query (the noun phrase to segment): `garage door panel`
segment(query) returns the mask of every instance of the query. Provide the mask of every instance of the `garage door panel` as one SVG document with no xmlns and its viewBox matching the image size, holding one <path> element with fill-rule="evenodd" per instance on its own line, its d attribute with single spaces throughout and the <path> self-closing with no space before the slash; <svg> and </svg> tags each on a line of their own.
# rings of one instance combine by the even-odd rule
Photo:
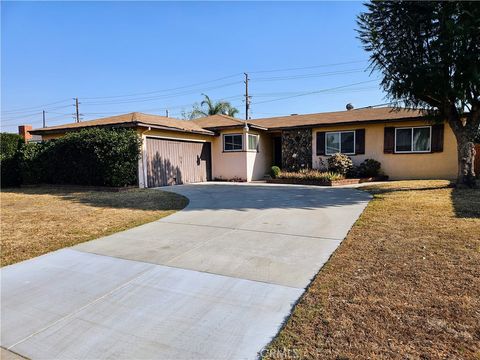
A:
<svg viewBox="0 0 480 360">
<path fill-rule="evenodd" d="M 206 143 L 150 138 L 147 137 L 146 141 L 147 157 L 147 181 L 148 187 L 153 187 L 206 181 L 210 179 L 210 143 Z"/>
</svg>

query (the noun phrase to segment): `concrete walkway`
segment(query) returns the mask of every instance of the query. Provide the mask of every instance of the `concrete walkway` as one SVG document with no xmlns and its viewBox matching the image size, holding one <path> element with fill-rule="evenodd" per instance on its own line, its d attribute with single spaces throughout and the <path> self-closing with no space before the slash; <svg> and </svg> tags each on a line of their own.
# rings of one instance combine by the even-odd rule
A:
<svg viewBox="0 0 480 360">
<path fill-rule="evenodd" d="M 2 269 L 2 347 L 26 357 L 44 359 L 96 359 L 100 358 L 149 359 L 255 359 L 258 353 L 275 335 L 294 304 L 314 276 L 338 246 L 369 200 L 368 194 L 356 190 L 261 184 L 210 184 L 186 185 L 161 189 L 183 194 L 191 200 L 186 209 L 161 220 L 67 249 L 61 250 Z"/>
</svg>

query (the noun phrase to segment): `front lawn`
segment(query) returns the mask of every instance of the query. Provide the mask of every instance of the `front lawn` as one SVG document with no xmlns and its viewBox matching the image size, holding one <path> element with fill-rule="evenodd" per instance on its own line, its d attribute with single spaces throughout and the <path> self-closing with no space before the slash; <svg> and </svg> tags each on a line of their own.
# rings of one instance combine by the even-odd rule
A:
<svg viewBox="0 0 480 360">
<path fill-rule="evenodd" d="M 285 326 L 264 354 L 266 358 L 310 358 L 333 359 L 380 358 L 389 359 L 479 359 L 480 353 L 480 190 L 453 189 L 445 181 L 398 181 L 364 188 L 371 192 L 374 198 L 349 233 L 346 239 L 319 273 L 297 305 Z"/>
<path fill-rule="evenodd" d="M 82 189 L 46 187 L 40 187 L 13 189 L 3 189 L 0 196 L 1 204 L 1 254 L 0 261 L 3 266 L 31 258 L 49 252 L 120 231 L 164 217 L 186 206 L 188 201 L 185 197 L 172 193 L 155 190 L 143 190 L 137 189 L 125 192 L 116 192 L 94 191 Z"/>
</svg>

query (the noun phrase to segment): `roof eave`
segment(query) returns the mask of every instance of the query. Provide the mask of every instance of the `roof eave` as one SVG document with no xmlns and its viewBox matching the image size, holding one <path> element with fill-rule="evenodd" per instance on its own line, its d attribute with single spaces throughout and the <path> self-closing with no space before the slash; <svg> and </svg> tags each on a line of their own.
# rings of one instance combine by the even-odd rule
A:
<svg viewBox="0 0 480 360">
<path fill-rule="evenodd" d="M 59 128 L 51 129 L 47 128 L 37 129 L 29 131 L 32 135 L 55 134 L 74 131 L 83 129 L 87 128 L 100 127 L 128 127 L 126 128 L 138 127 L 151 128 L 169 131 L 173 131 L 206 135 L 213 136 L 215 135 L 214 132 L 207 130 L 196 130 L 180 129 L 180 128 L 164 126 L 139 122 L 124 122 L 126 123 L 106 124 L 89 125 L 63 128 Z"/>
<path fill-rule="evenodd" d="M 44 128 L 29 130 L 30 134 L 34 135 L 53 134 L 66 132 L 79 130 L 88 128 L 101 127 L 135 127 L 137 123 L 128 122 L 124 122 L 126 123 L 106 124 L 89 125 L 72 127 L 58 128 Z"/>
<path fill-rule="evenodd" d="M 331 127 L 347 125 L 369 124 L 376 123 L 386 123 L 386 122 L 390 123 L 394 122 L 411 121 L 424 121 L 429 120 L 422 116 L 416 117 L 411 117 L 392 119 L 386 119 L 364 120 L 359 120 L 343 122 L 331 123 L 318 123 L 301 125 L 297 125 L 276 127 L 272 127 L 268 128 L 268 131 L 289 130 L 294 129 L 320 127 Z"/>
<path fill-rule="evenodd" d="M 240 124 L 236 125 L 216 126 L 212 126 L 204 127 L 204 129 L 206 129 L 214 131 L 225 130 L 238 128 L 242 128 L 246 125 L 244 124 Z M 266 131 L 270 130 L 268 128 L 253 124 L 247 123 L 249 124 L 247 124 L 249 128 Z"/>
<path fill-rule="evenodd" d="M 135 124 L 139 127 L 152 128 L 162 130 L 173 131 L 198 134 L 214 136 L 215 135 L 213 131 L 207 130 L 194 130 L 182 129 L 174 127 L 163 126 L 159 125 L 144 123 L 139 122 Z"/>
</svg>

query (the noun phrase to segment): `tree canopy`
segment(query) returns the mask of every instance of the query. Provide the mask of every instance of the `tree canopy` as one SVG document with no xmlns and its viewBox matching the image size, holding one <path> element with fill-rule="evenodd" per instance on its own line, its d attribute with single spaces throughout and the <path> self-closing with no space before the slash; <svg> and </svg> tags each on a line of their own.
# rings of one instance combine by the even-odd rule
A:
<svg viewBox="0 0 480 360">
<path fill-rule="evenodd" d="M 214 102 L 207 94 L 201 94 L 204 96 L 204 100 L 200 102 L 200 106 L 197 104 L 194 105 L 192 111 L 185 114 L 184 117 L 192 119 L 209 116 L 219 114 L 227 115 L 233 117 L 239 112 L 236 108 L 232 106 L 229 102 L 225 101 L 220 101 Z"/>
<path fill-rule="evenodd" d="M 453 1 L 374 1 L 366 5 L 367 11 L 358 16 L 359 37 L 370 57 L 372 70 L 382 73 L 381 85 L 390 99 L 399 104 L 414 108 L 424 108 L 439 119 L 447 120 L 457 139 L 459 163 L 459 180 L 472 182 L 475 175 L 472 163 L 474 157 L 473 142 L 480 125 L 480 3 Z"/>
</svg>

